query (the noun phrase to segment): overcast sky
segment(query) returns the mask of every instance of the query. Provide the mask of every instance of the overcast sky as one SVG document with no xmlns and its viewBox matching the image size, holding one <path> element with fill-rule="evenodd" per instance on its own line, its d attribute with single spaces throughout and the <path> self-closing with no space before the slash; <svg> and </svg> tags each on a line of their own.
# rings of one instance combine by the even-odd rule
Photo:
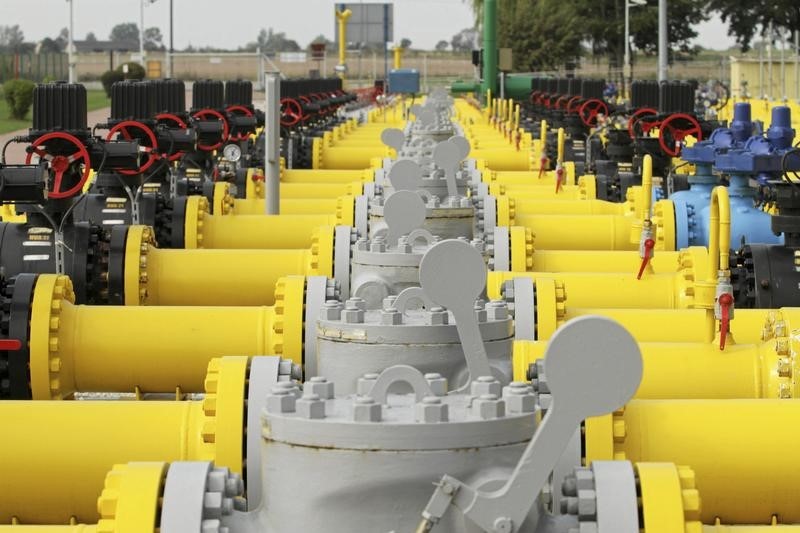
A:
<svg viewBox="0 0 800 533">
<path fill-rule="evenodd" d="M 276 31 L 284 32 L 304 46 L 321 33 L 330 39 L 334 36 L 333 0 L 173 0 L 175 7 L 175 48 L 184 48 L 190 43 L 195 46 L 209 45 L 224 48 L 235 48 L 255 39 L 260 29 L 272 27 Z M 472 24 L 473 17 L 468 3 L 461 0 L 395 0 L 395 39 L 410 38 L 414 47 L 431 48 L 440 40 L 450 40 L 451 36 Z M 29 41 L 56 36 L 62 27 L 68 26 L 68 2 L 64 0 L 0 0 L 0 24 L 10 25 L 19 24 Z M 102 40 L 107 38 L 112 27 L 118 23 L 132 21 L 138 23 L 140 0 L 75 0 L 75 38 L 82 39 L 90 31 Z M 698 43 L 708 48 L 724 49 L 733 44 L 733 40 L 727 36 L 727 27 L 718 18 L 699 26 Z M 146 0 L 145 27 L 160 26 L 166 42 L 168 38 L 169 0 L 157 0 L 152 5 Z"/>
</svg>

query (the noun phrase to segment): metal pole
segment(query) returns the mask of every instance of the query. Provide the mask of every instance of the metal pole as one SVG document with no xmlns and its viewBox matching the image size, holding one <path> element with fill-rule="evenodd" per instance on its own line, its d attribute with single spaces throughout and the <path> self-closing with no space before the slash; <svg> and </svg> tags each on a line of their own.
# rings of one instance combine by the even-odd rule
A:
<svg viewBox="0 0 800 533">
<path fill-rule="evenodd" d="M 280 73 L 270 72 L 265 74 L 266 111 L 265 124 L 265 179 L 266 183 L 265 210 L 266 214 L 271 215 L 280 214 L 280 129 L 279 125 L 280 93 Z"/>
<path fill-rule="evenodd" d="M 800 101 L 800 31 L 795 30 L 794 37 L 795 60 L 794 64 L 795 82 L 795 97 L 797 101 Z"/>
<path fill-rule="evenodd" d="M 781 34 L 781 51 L 780 58 L 781 66 L 780 70 L 781 84 L 782 99 L 785 103 L 787 99 L 786 93 L 785 72 L 785 49 L 786 45 L 784 36 L 782 31 Z"/>
<path fill-rule="evenodd" d="M 174 43 L 174 9 L 173 0 L 170 0 L 169 9 L 170 10 L 169 17 L 169 44 L 167 77 L 173 77 L 173 65 Z"/>
<path fill-rule="evenodd" d="M 423 54 L 423 84 L 424 92 L 429 92 L 427 77 L 428 63 L 428 58 L 427 54 Z"/>
<path fill-rule="evenodd" d="M 764 64 L 763 57 L 764 45 L 765 43 L 762 37 L 761 45 L 759 49 L 759 92 L 762 99 L 766 99 L 766 94 L 764 88 Z"/>
<path fill-rule="evenodd" d="M 74 0 L 69 0 L 69 22 L 68 47 L 68 75 L 69 83 L 77 83 L 76 68 L 76 62 L 73 43 L 74 27 Z"/>
<path fill-rule="evenodd" d="M 625 41 L 624 46 L 624 60 L 623 83 L 623 95 L 628 95 L 628 81 L 631 77 L 630 36 L 629 16 L 630 4 L 629 0 L 625 0 L 624 36 Z"/>
<path fill-rule="evenodd" d="M 667 24 L 668 4 L 667 0 L 659 0 L 658 27 L 658 81 L 666 81 L 668 77 L 668 26 Z"/>
<path fill-rule="evenodd" d="M 771 101 L 773 92 L 773 86 L 772 79 L 773 81 L 772 62 L 772 43 L 773 25 L 771 21 L 768 26 L 767 50 L 768 72 L 768 95 Z"/>
<path fill-rule="evenodd" d="M 144 0 L 140 0 L 140 18 L 139 39 L 139 43 L 140 59 L 142 67 L 145 67 L 144 50 Z"/>
</svg>

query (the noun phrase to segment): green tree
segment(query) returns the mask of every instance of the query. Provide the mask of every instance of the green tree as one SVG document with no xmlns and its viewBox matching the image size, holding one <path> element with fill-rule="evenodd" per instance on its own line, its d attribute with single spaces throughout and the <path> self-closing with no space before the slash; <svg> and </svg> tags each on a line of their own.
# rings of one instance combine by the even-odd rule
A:
<svg viewBox="0 0 800 533">
<path fill-rule="evenodd" d="M 12 26 L 0 26 L 0 49 L 10 52 L 22 52 L 26 48 L 25 44 L 24 34 L 18 25 L 14 25 Z"/>
<path fill-rule="evenodd" d="M 446 51 L 449 46 L 449 43 L 445 40 L 440 40 L 435 46 L 435 50 L 440 52 L 445 51 Z"/>
<path fill-rule="evenodd" d="M 404 49 L 409 49 L 411 46 L 412 42 L 410 39 L 406 38 L 402 38 L 400 42 L 400 47 Z"/>
<path fill-rule="evenodd" d="M 477 37 L 478 39 L 479 32 L 474 28 L 465 28 L 451 38 L 450 44 L 453 50 L 457 52 L 468 52 L 473 50 Z"/>
<path fill-rule="evenodd" d="M 796 0 L 709 0 L 706 5 L 707 13 L 718 12 L 722 20 L 730 25 L 728 34 L 735 38 L 742 51 L 748 51 L 757 32 L 764 36 L 770 23 L 779 35 L 800 30 L 800 3 Z"/>
<path fill-rule="evenodd" d="M 139 32 L 138 25 L 131 22 L 117 24 L 113 27 L 109 35 L 109 40 L 113 42 L 135 42 L 138 46 L 139 38 Z"/>
<path fill-rule="evenodd" d="M 25 119 L 32 104 L 35 84 L 31 81 L 23 79 L 13 79 L 5 82 L 3 86 L 3 95 L 6 102 L 9 113 L 9 118 L 20 120 Z"/>
<path fill-rule="evenodd" d="M 163 37 L 159 28 L 157 27 L 146 28 L 144 35 L 144 48 L 149 51 L 158 50 L 164 50 Z M 136 40 L 138 44 L 138 34 Z"/>
<path fill-rule="evenodd" d="M 97 42 L 98 39 L 97 38 L 94 32 L 88 32 L 85 37 L 85 41 L 88 42 Z"/>
</svg>

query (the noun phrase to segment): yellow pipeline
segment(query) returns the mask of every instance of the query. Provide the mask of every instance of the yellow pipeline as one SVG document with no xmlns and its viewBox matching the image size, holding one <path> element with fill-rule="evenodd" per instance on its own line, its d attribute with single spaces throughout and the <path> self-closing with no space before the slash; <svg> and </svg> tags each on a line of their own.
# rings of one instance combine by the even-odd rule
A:
<svg viewBox="0 0 800 533">
<path fill-rule="evenodd" d="M 157 249 L 151 229 L 143 226 L 131 226 L 127 234 L 125 265 L 125 305 L 150 305 L 183 306 L 189 305 L 226 306 L 269 305 L 274 303 L 276 286 L 281 277 L 289 275 L 301 275 L 333 277 L 333 251 L 334 229 L 331 225 L 317 228 L 311 247 L 307 249 Z"/>
<path fill-rule="evenodd" d="M 501 197 L 497 199 L 497 226 L 525 226 L 536 236 L 537 248 L 557 250 L 637 250 L 638 246 L 642 222 L 632 217 L 621 215 L 538 215 L 523 202 L 517 204 L 512 198 Z M 675 250 L 675 227 L 674 206 L 670 200 L 662 200 L 655 204 L 653 220 L 655 226 L 656 250 Z"/>
<path fill-rule="evenodd" d="M 238 473 L 243 474 L 243 426 L 248 357 L 227 357 L 213 360 L 208 365 L 205 400 L 195 401 L 122 401 L 30 402 L 20 401 L 0 402 L 0 416 L 7 428 L 14 428 L 1 443 L 0 466 L 4 481 L 0 486 L 0 522 L 9 523 L 14 516 L 22 523 L 67 523 L 72 518 L 80 522 L 93 522 L 98 519 L 96 499 L 102 488 L 104 477 L 114 464 L 132 461 L 213 461 Z M 57 442 L 58 452 L 52 450 Z"/>
<path fill-rule="evenodd" d="M 340 197 L 326 198 L 322 197 L 300 198 L 280 198 L 280 215 L 302 215 L 335 214 L 341 207 L 345 203 L 354 201 L 353 197 Z M 265 204 L 263 199 L 234 199 L 233 208 L 229 213 L 235 215 L 260 215 L 265 213 Z"/>
<path fill-rule="evenodd" d="M 596 198 L 595 182 L 584 180 L 585 176 L 580 177 L 577 185 L 563 185 L 556 196 L 553 180 L 548 176 L 543 184 L 530 183 L 519 184 L 513 183 L 507 184 L 494 181 L 487 182 L 490 194 L 496 197 L 503 196 L 509 196 L 518 201 L 564 200 L 590 200 Z M 491 174 L 487 171 L 482 171 L 484 175 Z M 527 179 L 532 180 L 537 178 L 534 176 Z"/>
<path fill-rule="evenodd" d="M 402 64 L 403 48 L 400 46 L 395 46 L 393 49 L 393 69 L 397 70 L 401 68 Z"/>
<path fill-rule="evenodd" d="M 185 225 L 185 248 L 272 249 L 309 248 L 312 244 L 313 236 L 318 227 L 326 225 L 353 225 L 354 207 L 352 202 L 342 202 L 341 209 L 334 214 L 300 215 L 209 215 L 209 203 L 205 197 L 192 196 L 187 198 Z"/>
<path fill-rule="evenodd" d="M 626 459 L 632 461 L 662 461 L 691 465 L 703 497 L 702 522 L 712 525 L 717 517 L 723 523 L 768 524 L 775 515 L 787 523 L 800 523 L 800 509 L 797 505 L 797 488 L 800 484 L 800 455 L 793 453 L 792 444 L 800 440 L 800 401 L 758 399 L 754 400 L 632 400 L 621 412 L 585 421 L 585 460 Z"/>
<path fill-rule="evenodd" d="M 339 45 L 338 43 L 338 56 L 340 69 L 338 74 L 341 79 L 344 80 L 346 75 L 345 73 L 346 65 L 346 46 L 347 42 L 346 37 L 346 33 L 347 21 L 352 14 L 352 10 L 346 9 L 340 12 L 337 8 L 335 12 L 338 25 Z"/>
<path fill-rule="evenodd" d="M 374 170 L 370 169 L 362 170 L 336 170 L 326 169 L 322 170 L 302 169 L 286 169 L 281 171 L 281 184 L 317 184 L 350 183 L 354 181 L 371 182 L 374 177 Z"/>
<path fill-rule="evenodd" d="M 71 282 L 66 276 L 44 274 L 38 277 L 31 307 L 30 346 L 30 381 L 33 399 L 62 399 L 77 391 L 140 392 L 167 392 L 171 391 L 198 392 L 203 390 L 204 369 L 212 358 L 227 355 L 265 355 L 279 354 L 302 363 L 305 277 L 284 277 L 276 290 L 276 306 L 236 307 L 100 306 L 75 305 Z"/>
<path fill-rule="evenodd" d="M 754 343 L 729 345 L 724 352 L 713 342 L 682 343 L 672 342 L 639 342 L 644 364 L 643 380 L 635 396 L 641 399 L 675 399 L 800 398 L 800 386 L 793 381 L 793 376 L 799 375 L 800 368 L 791 348 L 794 341 L 788 338 L 784 327 L 776 328 L 774 322 L 767 321 L 764 330 L 765 341 Z M 546 341 L 517 341 L 514 346 L 514 359 L 515 379 L 523 378 L 528 366 L 535 361 L 543 358 L 547 345 Z M 676 327 L 670 322 L 669 328 Z"/>
</svg>

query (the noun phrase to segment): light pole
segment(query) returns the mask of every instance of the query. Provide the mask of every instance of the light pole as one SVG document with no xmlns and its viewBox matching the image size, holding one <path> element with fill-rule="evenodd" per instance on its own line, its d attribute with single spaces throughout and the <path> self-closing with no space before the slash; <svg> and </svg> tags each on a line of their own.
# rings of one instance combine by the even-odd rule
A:
<svg viewBox="0 0 800 533">
<path fill-rule="evenodd" d="M 629 12 L 631 6 L 642 6 L 646 5 L 646 0 L 626 0 L 625 5 L 625 15 L 624 40 L 625 38 L 624 49 L 623 92 L 628 91 L 632 80 L 631 49 L 630 44 L 630 16 Z"/>
<path fill-rule="evenodd" d="M 668 0 L 659 0 L 658 5 L 658 82 L 666 81 L 668 76 Z"/>
<path fill-rule="evenodd" d="M 140 0 L 140 10 L 139 45 L 139 49 L 140 59 L 142 67 L 146 69 L 145 57 L 144 44 L 144 36 L 145 32 L 144 25 L 144 14 L 145 2 L 153 3 L 157 0 Z"/>
<path fill-rule="evenodd" d="M 69 83 L 76 83 L 77 79 L 76 74 L 76 64 L 73 41 L 74 31 L 74 0 L 67 0 L 69 3 L 69 22 L 68 45 L 67 43 L 68 51 L 68 77 Z"/>
</svg>

